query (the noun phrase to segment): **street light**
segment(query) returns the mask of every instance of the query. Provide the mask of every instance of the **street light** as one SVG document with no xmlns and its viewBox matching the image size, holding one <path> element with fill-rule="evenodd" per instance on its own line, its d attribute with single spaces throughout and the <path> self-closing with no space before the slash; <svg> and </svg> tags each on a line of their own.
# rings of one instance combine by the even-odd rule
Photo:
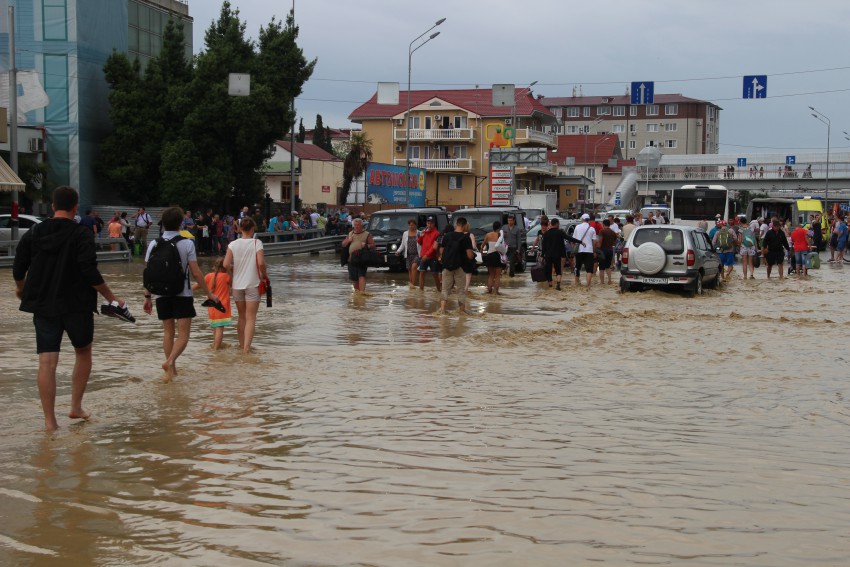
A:
<svg viewBox="0 0 850 567">
<path fill-rule="evenodd" d="M 828 210 L 829 173 L 830 159 L 830 145 L 831 123 L 830 119 L 828 117 L 811 106 L 808 108 L 813 111 L 812 116 L 826 125 L 827 125 L 827 155 L 826 166 L 825 189 L 825 199 L 824 208 Z"/>
<path fill-rule="evenodd" d="M 594 177 L 594 190 L 592 195 L 591 210 L 593 211 L 595 208 L 596 179 L 596 165 L 597 149 L 600 144 L 613 135 L 611 134 L 606 134 L 595 144 L 594 149 L 593 157 Z"/>
<path fill-rule="evenodd" d="M 407 109 L 405 117 L 406 121 L 405 160 L 405 176 L 406 198 L 408 207 L 410 206 L 409 197 L 409 183 L 410 153 L 409 149 L 410 143 L 410 133 L 411 89 L 411 80 L 412 58 L 413 53 L 430 41 L 437 37 L 440 33 L 439 31 L 432 34 L 418 45 L 414 49 L 413 45 L 425 35 L 444 22 L 447 18 L 441 18 L 430 28 L 418 36 L 409 44 L 408 61 Z"/>
</svg>

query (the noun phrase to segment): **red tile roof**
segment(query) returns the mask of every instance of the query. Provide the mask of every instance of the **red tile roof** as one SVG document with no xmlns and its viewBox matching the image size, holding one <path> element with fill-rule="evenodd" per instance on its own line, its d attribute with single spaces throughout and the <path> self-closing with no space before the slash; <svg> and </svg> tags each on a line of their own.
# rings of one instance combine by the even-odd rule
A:
<svg viewBox="0 0 850 567">
<path fill-rule="evenodd" d="M 548 108 L 556 107 L 577 106 L 622 105 L 631 105 L 631 99 L 629 95 L 587 96 L 563 97 L 544 97 L 540 102 Z M 688 103 L 716 105 L 710 102 L 686 97 L 680 94 L 654 94 L 654 104 L 658 104 L 679 103 L 684 104 Z M 607 98 L 607 102 L 602 100 Z"/>
<path fill-rule="evenodd" d="M 615 157 L 619 159 L 622 155 L 619 149 L 619 137 L 615 134 L 589 134 L 585 135 L 558 135 L 558 150 L 549 150 L 547 156 L 549 162 L 564 165 L 567 157 L 575 157 L 575 164 L 589 164 L 594 162 L 594 147 L 596 163 L 606 164 L 609 158 Z"/>
<path fill-rule="evenodd" d="M 311 144 L 301 143 L 295 142 L 295 156 L 300 159 L 315 161 L 340 161 L 339 158 L 319 147 Z M 290 151 L 290 142 L 284 141 L 277 141 L 276 144 L 288 152 Z"/>
<path fill-rule="evenodd" d="M 336 140 L 346 140 L 350 139 L 352 131 L 361 131 L 358 129 L 347 129 L 329 128 L 331 137 L 331 139 Z M 305 129 L 305 139 L 312 139 L 314 129 Z"/>
<path fill-rule="evenodd" d="M 480 116 L 491 117 L 510 117 L 512 113 L 511 107 L 496 107 L 492 105 L 492 89 L 459 89 L 455 90 L 426 90 L 410 91 L 411 109 L 436 98 Z M 368 101 L 354 110 L 349 117 L 351 121 L 358 122 L 364 119 L 379 118 L 391 118 L 407 111 L 407 91 L 401 91 L 399 95 L 399 105 L 377 105 L 377 92 Z M 538 116 L 545 121 L 555 121 L 554 116 L 526 87 L 515 89 L 517 105 L 515 113 L 519 116 Z M 435 107 L 436 112 L 440 107 Z"/>
</svg>

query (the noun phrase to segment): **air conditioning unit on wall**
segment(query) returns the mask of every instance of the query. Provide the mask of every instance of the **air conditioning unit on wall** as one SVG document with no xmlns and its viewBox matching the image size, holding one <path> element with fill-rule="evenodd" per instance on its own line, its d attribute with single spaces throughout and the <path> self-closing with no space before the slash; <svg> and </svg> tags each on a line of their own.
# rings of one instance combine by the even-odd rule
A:
<svg viewBox="0 0 850 567">
<path fill-rule="evenodd" d="M 436 121 L 440 121 L 442 120 L 442 116 L 440 115 L 434 115 L 434 120 Z"/>
<path fill-rule="evenodd" d="M 505 119 L 504 120 L 504 124 L 509 126 L 512 125 L 512 120 L 511 118 L 507 118 Z"/>
<path fill-rule="evenodd" d="M 398 125 L 402 125 L 404 124 L 404 120 L 402 119 L 396 119 L 396 124 Z"/>
<path fill-rule="evenodd" d="M 402 145 L 398 144 L 395 147 L 395 151 L 398 152 L 402 152 L 403 150 L 403 149 Z"/>
<path fill-rule="evenodd" d="M 44 140 L 41 138 L 29 138 L 29 151 L 33 153 L 40 152 L 45 152 Z"/>
</svg>

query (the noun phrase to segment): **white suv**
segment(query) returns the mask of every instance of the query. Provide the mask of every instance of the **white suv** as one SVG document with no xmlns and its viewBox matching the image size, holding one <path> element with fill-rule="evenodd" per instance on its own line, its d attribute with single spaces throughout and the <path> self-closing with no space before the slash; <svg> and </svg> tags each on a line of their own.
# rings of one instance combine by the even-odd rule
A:
<svg viewBox="0 0 850 567">
<path fill-rule="evenodd" d="M 644 225 L 633 230 L 623 249 L 620 285 L 622 291 L 636 291 L 648 286 L 678 286 L 696 295 L 703 294 L 703 286 L 710 288 L 719 287 L 721 280 L 721 269 L 720 260 L 705 231 L 692 226 L 678 225 Z"/>
</svg>

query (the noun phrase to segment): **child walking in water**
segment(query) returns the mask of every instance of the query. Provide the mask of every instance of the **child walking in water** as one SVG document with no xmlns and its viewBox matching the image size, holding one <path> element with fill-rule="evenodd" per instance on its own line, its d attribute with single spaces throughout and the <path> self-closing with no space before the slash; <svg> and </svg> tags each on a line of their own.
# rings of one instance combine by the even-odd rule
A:
<svg viewBox="0 0 850 567">
<path fill-rule="evenodd" d="M 219 258 L 214 262 L 213 271 L 205 276 L 205 281 L 208 287 L 224 307 L 224 313 L 213 306 L 208 307 L 208 314 L 213 332 L 213 349 L 218 350 L 222 348 L 224 328 L 231 325 L 231 278 L 224 266 L 224 258 Z M 200 284 L 194 283 L 193 290 L 199 288 Z"/>
</svg>

